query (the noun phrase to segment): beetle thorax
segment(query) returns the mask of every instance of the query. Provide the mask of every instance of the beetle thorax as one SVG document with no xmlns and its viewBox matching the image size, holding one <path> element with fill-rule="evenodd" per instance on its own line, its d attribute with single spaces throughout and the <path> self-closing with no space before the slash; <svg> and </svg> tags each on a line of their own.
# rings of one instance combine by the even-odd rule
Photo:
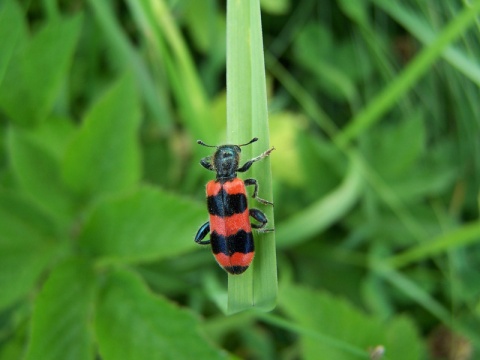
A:
<svg viewBox="0 0 480 360">
<path fill-rule="evenodd" d="M 222 145 L 224 146 L 219 146 L 213 157 L 214 166 L 217 174 L 217 179 L 230 179 L 236 177 L 236 170 L 238 169 L 239 159 L 239 155 L 241 151 L 240 147 L 233 145 Z"/>
</svg>

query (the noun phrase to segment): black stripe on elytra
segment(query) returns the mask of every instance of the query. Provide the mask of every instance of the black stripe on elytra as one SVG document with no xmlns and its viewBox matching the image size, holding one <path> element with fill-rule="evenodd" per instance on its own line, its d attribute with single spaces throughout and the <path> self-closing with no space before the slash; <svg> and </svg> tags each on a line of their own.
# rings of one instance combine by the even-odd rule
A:
<svg viewBox="0 0 480 360">
<path fill-rule="evenodd" d="M 248 266 L 227 266 L 223 268 L 230 273 L 236 275 L 240 274 L 244 272 L 248 269 Z"/>
<path fill-rule="evenodd" d="M 230 256 L 236 252 L 246 254 L 254 251 L 254 243 L 252 233 L 241 230 L 235 234 L 227 237 L 217 234 L 214 230 L 211 234 L 210 239 L 211 240 L 212 252 L 215 254 L 222 253 L 228 256 Z"/>
<path fill-rule="evenodd" d="M 207 196 L 207 202 L 209 214 L 218 216 L 222 217 L 226 217 L 242 213 L 247 209 L 247 199 L 245 194 L 239 193 L 230 195 L 222 188 L 220 192 L 216 196 Z"/>
</svg>

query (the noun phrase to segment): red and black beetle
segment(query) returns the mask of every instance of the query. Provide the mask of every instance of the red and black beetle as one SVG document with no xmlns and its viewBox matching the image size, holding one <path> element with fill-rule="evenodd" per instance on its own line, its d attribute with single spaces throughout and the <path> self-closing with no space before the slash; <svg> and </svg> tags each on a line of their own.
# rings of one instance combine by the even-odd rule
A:
<svg viewBox="0 0 480 360">
<path fill-rule="evenodd" d="M 250 142 L 240 145 L 230 145 L 212 146 L 198 140 L 197 143 L 204 146 L 217 148 L 213 156 L 204 157 L 199 163 L 207 169 L 216 172 L 216 179 L 208 182 L 206 187 L 207 203 L 209 215 L 209 221 L 202 225 L 195 236 L 195 242 L 202 245 L 211 244 L 212 250 L 217 262 L 228 272 L 232 274 L 241 274 L 248 268 L 254 258 L 254 244 L 252 232 L 252 228 L 265 232 L 274 230 L 265 228 L 268 221 L 264 213 L 257 209 L 249 209 L 247 204 L 246 187 L 253 185 L 254 189 L 252 197 L 264 204 L 273 205 L 273 203 L 258 197 L 258 184 L 256 180 L 251 178 L 244 181 L 237 177 L 237 172 L 245 172 L 251 167 L 253 163 L 267 157 L 274 149 L 273 147 L 260 155 L 246 162 L 243 166 L 239 167 L 241 148 L 258 140 L 258 138 L 253 138 Z M 255 219 L 260 224 L 250 223 L 249 216 Z M 209 232 L 211 240 L 203 240 Z"/>
</svg>

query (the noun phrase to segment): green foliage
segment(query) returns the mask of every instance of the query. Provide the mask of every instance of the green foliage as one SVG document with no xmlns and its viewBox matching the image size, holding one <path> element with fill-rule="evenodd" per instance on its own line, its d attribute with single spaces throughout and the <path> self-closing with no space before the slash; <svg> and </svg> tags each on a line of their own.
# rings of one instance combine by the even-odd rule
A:
<svg viewBox="0 0 480 360">
<path fill-rule="evenodd" d="M 68 190 L 61 180 L 61 175 L 59 169 L 59 159 L 42 144 L 35 141 L 30 135 L 31 133 L 21 129 L 12 129 L 9 138 L 9 148 L 12 171 L 20 187 L 26 195 L 30 197 L 39 207 L 43 208 L 54 216 L 60 219 L 73 214 L 72 204 Z M 52 121 L 48 126 L 52 127 L 60 125 Z"/>
<path fill-rule="evenodd" d="M 15 50 L 9 62 L 9 67 L 6 71 L 0 91 L 0 104 L 13 122 L 25 126 L 33 126 L 44 120 L 51 110 L 59 91 L 65 79 L 73 54 L 79 34 L 81 22 L 81 16 L 70 19 L 60 19 L 49 22 L 31 38 L 16 44 Z M 16 24 L 14 28 L 20 27 Z"/>
<path fill-rule="evenodd" d="M 231 44 L 227 48 L 227 142 L 235 144 L 244 143 L 256 136 L 259 140 L 251 146 L 244 148 L 243 155 L 247 158 L 252 158 L 270 148 L 269 139 L 267 100 L 260 13 L 260 6 L 258 1 L 252 1 L 244 3 L 231 0 L 227 2 L 227 44 Z M 229 276 L 229 295 L 228 310 L 230 314 L 255 306 L 269 311 L 274 307 L 277 293 L 277 277 L 275 247 L 275 232 L 257 234 L 255 245 L 255 261 L 242 277 Z M 255 165 L 250 172 L 262 186 L 262 191 L 259 196 L 266 199 L 272 199 L 271 185 L 272 181 L 269 163 L 270 159 L 266 158 L 260 163 Z M 269 220 L 268 227 L 274 228 L 273 210 L 271 206 L 254 205 L 260 206 Z"/>
<path fill-rule="evenodd" d="M 274 14 L 284 14 L 290 9 L 291 5 L 291 4 L 290 0 L 260 0 L 260 2 L 262 9 L 266 12 Z"/>
<path fill-rule="evenodd" d="M 84 226 L 79 237 L 79 245 L 88 253 L 97 257 L 102 261 L 117 261 L 122 262 L 141 261 L 166 258 L 177 255 L 194 248 L 194 244 L 191 240 L 191 234 L 195 232 L 195 223 L 201 223 L 205 216 L 203 207 L 196 203 L 161 191 L 146 187 L 124 197 L 106 200 L 97 206 L 87 218 Z M 175 213 L 175 216 L 166 216 L 165 211 Z"/>
<path fill-rule="evenodd" d="M 63 166 L 63 177 L 71 189 L 81 194 L 86 194 L 90 196 L 121 192 L 131 189 L 138 181 L 140 177 L 140 152 L 138 146 L 137 132 L 139 124 L 139 113 L 133 81 L 129 77 L 125 77 L 117 83 L 92 107 L 83 120 L 81 128 L 73 138 L 65 154 Z"/>
<path fill-rule="evenodd" d="M 388 359 L 460 359 L 476 359 L 480 353 L 480 223 L 480 122 L 478 117 L 480 46 L 476 21 L 480 12 L 480 0 L 438 2 L 369 0 L 227 1 L 225 6 L 213 0 L 18 1 L 3 0 L 0 9 L 0 360 L 37 359 L 107 360 L 252 358 L 267 359 Z M 215 175 L 197 165 L 211 150 L 194 145 L 197 137 L 210 144 L 246 142 L 255 136 L 260 141 L 242 149 L 241 164 L 274 145 L 277 150 L 240 177 L 259 180 L 259 196 L 275 202 L 275 209 L 250 200 L 250 206 L 264 210 L 275 233 L 255 234 L 256 254 L 251 268 L 243 276 L 228 276 L 216 264 L 210 250 L 196 245 L 193 240 L 197 228 L 208 219 L 204 196 L 204 184 Z M 277 260 L 280 288 L 277 295 Z"/>
<path fill-rule="evenodd" d="M 79 259 L 69 259 L 64 263 L 58 266 L 51 273 L 36 301 L 32 322 L 31 342 L 27 351 L 26 359 L 47 359 L 51 360 L 60 359 L 84 360 L 93 358 L 93 346 L 90 319 L 92 315 L 92 307 L 95 289 L 95 275 L 87 262 Z"/>
<path fill-rule="evenodd" d="M 55 232 L 55 225 L 39 209 L 35 207 L 24 198 L 14 193 L 1 192 L 0 197 L 0 283 L 2 289 L 0 296 L 0 308 L 4 309 L 11 305 L 30 292 L 47 265 L 51 262 L 58 244 L 54 242 Z"/>
<path fill-rule="evenodd" d="M 357 159 L 352 159 L 349 171 L 344 180 L 339 187 L 299 212 L 280 225 L 277 232 L 279 246 L 290 246 L 309 239 L 312 235 L 317 233 L 331 225 L 348 212 L 358 199 L 363 186 L 360 166 Z"/>
<path fill-rule="evenodd" d="M 315 83 L 332 96 L 340 99 L 344 99 L 353 103 L 355 102 L 358 95 L 354 80 L 367 71 L 361 68 L 364 63 L 361 59 L 357 59 L 357 55 L 351 41 L 344 44 L 339 44 L 332 36 L 328 29 L 318 25 L 310 24 L 305 27 L 299 34 L 295 46 L 295 53 L 298 58 L 298 63 L 303 66 L 316 77 Z M 350 67 L 346 62 L 356 61 L 360 65 L 356 67 Z M 323 43 L 321 47 L 316 46 L 319 42 Z"/>
<path fill-rule="evenodd" d="M 302 346 L 305 359 L 316 359 L 320 353 L 327 358 L 343 360 L 368 358 L 362 353 L 363 349 L 373 349 L 380 345 L 387 349 L 386 355 L 390 360 L 401 359 L 416 359 L 421 358 L 421 347 L 415 327 L 410 320 L 403 317 L 398 317 L 386 324 L 378 318 L 368 316 L 344 301 L 327 294 L 296 286 L 290 286 L 281 293 L 281 301 L 279 305 L 286 314 L 307 330 L 320 335 L 316 337 L 312 336 L 307 336 L 302 339 Z"/>
<path fill-rule="evenodd" d="M 142 281 L 127 271 L 119 271 L 110 275 L 100 292 L 98 308 L 96 312 L 95 330 L 98 336 L 100 352 L 105 360 L 114 359 L 177 359 L 181 358 L 216 359 L 226 358 L 223 355 L 198 334 L 198 321 L 190 312 L 180 309 L 160 297 L 151 294 Z M 125 329 L 129 329 L 128 333 Z"/>
<path fill-rule="evenodd" d="M 0 16 L 0 23 L 2 24 L 0 27 L 0 39 L 2 39 L 2 51 L 0 55 L 0 81 L 2 81 L 12 56 L 16 47 L 23 43 L 25 35 L 24 22 L 21 10 L 16 3 L 8 1 L 3 6 Z"/>
</svg>

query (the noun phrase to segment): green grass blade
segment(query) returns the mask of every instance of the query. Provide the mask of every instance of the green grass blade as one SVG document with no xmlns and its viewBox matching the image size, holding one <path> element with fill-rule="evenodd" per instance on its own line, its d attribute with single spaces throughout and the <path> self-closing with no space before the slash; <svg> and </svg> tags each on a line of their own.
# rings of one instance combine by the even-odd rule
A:
<svg viewBox="0 0 480 360">
<path fill-rule="evenodd" d="M 371 0 L 379 7 L 393 18 L 425 45 L 428 46 L 432 43 L 437 35 L 433 29 L 425 22 L 414 14 L 403 7 L 400 2 L 395 2 L 384 0 Z M 480 85 L 480 66 L 469 58 L 460 50 L 450 46 L 442 53 L 442 57 L 469 79 L 478 85 Z"/>
<path fill-rule="evenodd" d="M 375 269 L 379 276 L 380 276 L 399 289 L 404 294 L 410 297 L 423 307 L 434 316 L 446 324 L 449 323 L 450 317 L 449 311 L 445 307 L 422 288 L 401 273 L 389 267 L 379 264 L 377 266 L 374 264 Z"/>
<path fill-rule="evenodd" d="M 191 54 L 172 13 L 165 1 L 149 0 L 127 0 L 135 20 L 152 50 L 152 54 L 155 61 L 164 65 L 169 83 L 181 109 L 182 116 L 180 118 L 189 129 L 193 137 L 207 140 L 210 130 L 208 123 L 211 117 L 208 104 L 206 92 L 201 82 Z"/>
<path fill-rule="evenodd" d="M 474 222 L 446 234 L 440 236 L 426 243 L 416 246 L 413 248 L 390 258 L 388 261 L 392 266 L 399 268 L 410 264 L 410 263 L 428 258 L 448 250 L 468 245 L 480 241 L 480 222 Z"/>
<path fill-rule="evenodd" d="M 398 101 L 431 67 L 448 45 L 449 45 L 463 33 L 469 26 L 473 25 L 480 10 L 480 1 L 476 0 L 470 7 L 465 7 L 444 29 L 435 40 L 427 47 L 423 49 L 420 53 L 400 75 L 375 98 L 365 107 L 363 111 L 359 112 L 335 139 L 336 143 L 343 148 L 348 145 L 349 142 L 376 122 L 380 120 L 382 116 L 395 105 Z"/>
<path fill-rule="evenodd" d="M 258 314 L 258 317 L 267 323 L 272 325 L 306 337 L 325 344 L 348 354 L 353 359 L 369 359 L 368 353 L 363 349 L 361 349 L 348 343 L 334 338 L 330 336 L 297 324 L 292 321 L 289 321 L 277 316 L 269 314 Z"/>
<path fill-rule="evenodd" d="M 469 337 L 474 342 L 478 343 L 480 340 L 477 331 L 472 330 L 468 325 L 459 321 L 452 317 L 448 309 L 440 302 L 436 299 L 423 288 L 400 272 L 382 264 L 374 265 L 375 269 L 378 275 L 382 277 L 398 289 L 404 294 L 412 299 L 430 313 L 445 324 L 448 325 L 457 331 Z"/>
<path fill-rule="evenodd" d="M 286 221 L 282 222 L 277 231 L 278 243 L 278 247 L 287 247 L 296 245 L 304 241 L 325 229 L 344 215 L 355 203 L 362 193 L 363 185 L 364 182 L 361 169 L 357 159 L 352 156 L 349 170 L 345 178 L 340 186 L 327 195 Z"/>
<path fill-rule="evenodd" d="M 305 113 L 312 118 L 315 123 L 331 137 L 334 137 L 338 130 L 337 126 L 324 110 L 319 105 L 315 98 L 305 89 L 291 73 L 270 54 L 266 53 L 266 59 L 270 73 L 284 86 L 300 105 Z"/>
<path fill-rule="evenodd" d="M 257 155 L 269 148 L 268 117 L 262 35 L 261 30 L 260 7 L 258 0 L 243 2 L 228 0 L 227 5 L 227 139 L 229 143 L 241 143 L 249 140 L 254 137 L 258 137 L 259 141 L 252 146 L 244 148 L 242 155 L 244 160 Z M 275 252 L 275 233 L 263 234 L 255 233 L 255 239 L 256 253 L 254 261 L 250 269 L 241 276 L 229 276 L 229 289 L 228 312 L 233 313 L 247 309 L 254 306 L 263 310 L 270 310 L 274 307 L 277 291 L 276 261 Z M 259 181 L 260 187 L 259 196 L 272 201 L 270 162 L 268 158 L 252 167 L 252 174 Z M 266 214 L 269 220 L 269 228 L 273 227 L 273 208 L 259 206 Z"/>
<path fill-rule="evenodd" d="M 250 94 L 250 74 L 249 41 L 248 37 L 250 24 L 248 3 L 229 0 L 227 4 L 227 143 L 241 143 L 248 139 L 252 138 L 252 130 L 250 125 L 251 105 L 248 94 Z M 229 276 L 228 287 L 228 313 L 234 313 L 249 308 L 253 303 L 253 278 L 252 267 L 241 276 Z M 242 154 L 246 158 L 252 155 L 251 147 L 245 147 Z"/>
<path fill-rule="evenodd" d="M 268 115 L 264 57 L 262 35 L 260 5 L 258 1 L 250 1 L 251 31 L 251 54 L 252 68 L 251 73 L 252 129 L 253 135 L 259 137 L 259 141 L 253 145 L 254 155 L 259 154 L 269 148 L 269 138 Z M 265 310 L 270 310 L 274 308 L 277 294 L 277 272 L 275 238 L 275 232 L 264 234 L 257 234 L 256 255 L 254 266 L 254 303 L 256 307 Z M 252 173 L 261 185 L 260 197 L 273 201 L 272 178 L 269 158 L 265 158 L 261 165 L 253 168 Z M 269 221 L 268 228 L 274 228 L 274 212 L 272 206 L 261 206 Z M 255 207 L 261 205 L 256 202 Z"/>
<path fill-rule="evenodd" d="M 168 108 L 165 101 L 165 97 L 159 96 L 156 86 L 152 81 L 152 77 L 145 65 L 140 58 L 138 54 L 128 40 L 120 26 L 115 19 L 107 2 L 102 1 L 90 0 L 88 2 L 97 18 L 99 23 L 118 55 L 118 59 L 125 69 L 131 69 L 134 73 L 148 108 L 152 113 L 160 126 L 165 129 L 171 128 L 172 119 L 167 109 Z"/>
<path fill-rule="evenodd" d="M 252 138 L 252 132 L 250 118 L 252 114 L 252 108 L 250 100 L 251 94 L 251 87 L 250 41 L 249 37 L 250 25 L 249 8 L 247 2 L 244 4 L 232 0 L 227 2 L 227 141 L 241 143 L 247 141 Z M 246 147 L 242 150 L 244 157 L 252 155 L 251 147 Z"/>
</svg>

